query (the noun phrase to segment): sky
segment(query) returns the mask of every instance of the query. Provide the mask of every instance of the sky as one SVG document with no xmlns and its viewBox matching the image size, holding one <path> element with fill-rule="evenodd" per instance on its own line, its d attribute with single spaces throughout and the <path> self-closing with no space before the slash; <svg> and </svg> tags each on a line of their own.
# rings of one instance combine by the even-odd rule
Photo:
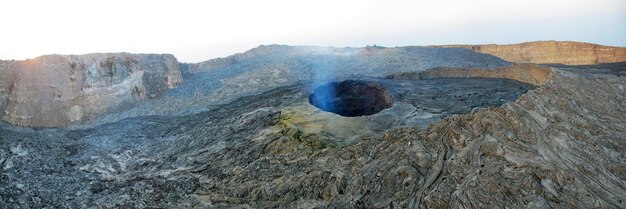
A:
<svg viewBox="0 0 626 209">
<path fill-rule="evenodd" d="M 181 62 L 198 62 L 218 57 L 223 57 L 265 44 L 344 46 L 360 47 L 370 45 L 392 47 L 396 46 L 454 44 L 508 44 L 539 40 L 566 40 L 588 42 L 614 46 L 626 46 L 626 0 L 432 0 L 428 1 L 412 0 L 318 0 L 310 1 L 288 0 L 249 0 L 201 1 L 179 0 L 174 1 L 120 0 L 1 0 L 0 10 L 0 59 L 5 60 L 13 59 L 20 60 L 47 54 L 79 54 L 99 52 L 163 53 L 174 54 Z"/>
</svg>

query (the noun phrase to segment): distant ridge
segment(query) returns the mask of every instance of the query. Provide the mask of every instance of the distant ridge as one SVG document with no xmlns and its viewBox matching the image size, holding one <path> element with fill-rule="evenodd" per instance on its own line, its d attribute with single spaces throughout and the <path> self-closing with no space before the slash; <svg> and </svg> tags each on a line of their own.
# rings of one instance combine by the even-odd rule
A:
<svg viewBox="0 0 626 209">
<path fill-rule="evenodd" d="M 516 44 L 502 45 L 491 44 L 485 45 L 441 45 L 432 47 L 451 48 L 463 48 L 475 51 L 481 53 L 495 56 L 510 62 L 524 63 L 547 64 L 584 65 L 588 65 L 606 63 L 626 62 L 626 47 L 621 47 L 605 46 L 596 44 L 570 41 L 535 41 Z"/>
</svg>

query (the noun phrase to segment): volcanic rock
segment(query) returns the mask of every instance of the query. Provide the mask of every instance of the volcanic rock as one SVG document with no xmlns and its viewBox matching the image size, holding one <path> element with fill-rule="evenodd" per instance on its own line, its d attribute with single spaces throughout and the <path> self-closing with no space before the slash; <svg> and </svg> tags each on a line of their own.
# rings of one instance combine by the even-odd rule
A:
<svg viewBox="0 0 626 209">
<path fill-rule="evenodd" d="M 57 92 L 48 89 L 70 88 L 58 83 L 56 88 L 46 87 L 47 80 L 40 75 L 47 69 L 55 69 L 69 81 L 72 76 L 63 70 L 71 59 L 94 65 L 98 71 L 75 76 L 76 84 L 97 86 L 100 92 L 122 92 L 117 96 L 105 96 L 112 101 L 126 98 L 125 84 L 143 84 L 142 96 L 132 95 L 129 105 L 108 105 L 111 109 L 94 118 L 55 128 L 31 128 L 0 122 L 0 208 L 626 208 L 626 160 L 624 155 L 626 132 L 626 78 L 613 70 L 605 71 L 607 65 L 582 65 L 578 66 L 511 64 L 493 56 L 456 48 L 405 47 L 391 48 L 375 47 L 353 48 L 263 46 L 245 53 L 203 63 L 169 66 L 167 55 L 141 55 L 115 54 L 110 68 L 104 58 L 91 61 L 84 57 L 105 55 L 57 56 L 40 58 L 38 66 L 53 66 L 25 74 L 26 66 L 27 61 L 0 61 L 0 95 L 6 107 L 19 110 L 27 101 L 51 101 L 63 104 L 67 92 L 78 94 L 73 101 L 88 101 L 81 91 L 67 91 L 55 100 L 35 92 Z M 346 80 L 379 83 L 393 100 L 392 106 L 370 115 L 347 117 L 321 110 L 309 103 L 309 97 L 321 84 Z M 164 77 L 166 70 L 181 68 L 184 82 L 170 89 Z M 132 67 L 120 68 L 126 56 L 142 58 Z M 22 114 L 39 111 L 35 105 L 25 105 Z M 106 69 L 131 69 L 126 74 L 109 73 Z M 156 88 L 155 98 L 138 102 Z M 25 75 L 37 82 L 25 87 Z M 16 92 L 27 92 L 16 100 L 11 99 Z M 608 67 L 620 68 L 619 63 Z"/>
</svg>

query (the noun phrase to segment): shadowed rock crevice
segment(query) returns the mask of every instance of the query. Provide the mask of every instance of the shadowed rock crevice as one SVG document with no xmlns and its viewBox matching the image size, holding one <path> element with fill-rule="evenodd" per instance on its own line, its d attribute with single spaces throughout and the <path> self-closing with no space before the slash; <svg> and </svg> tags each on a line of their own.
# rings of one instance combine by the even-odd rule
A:
<svg viewBox="0 0 626 209">
<path fill-rule="evenodd" d="M 384 87 L 376 82 L 366 81 L 347 80 L 340 82 L 333 82 L 317 87 L 309 97 L 309 102 L 313 105 L 325 111 L 335 113 L 343 116 L 350 117 L 369 115 L 377 113 L 392 106 L 393 102 L 392 98 Z"/>
</svg>

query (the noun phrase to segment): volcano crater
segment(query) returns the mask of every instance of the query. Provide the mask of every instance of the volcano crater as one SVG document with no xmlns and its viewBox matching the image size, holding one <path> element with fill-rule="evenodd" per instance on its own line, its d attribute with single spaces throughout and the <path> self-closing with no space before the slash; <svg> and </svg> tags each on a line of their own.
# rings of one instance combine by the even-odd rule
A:
<svg viewBox="0 0 626 209">
<path fill-rule="evenodd" d="M 373 81 L 350 80 L 346 80 L 341 82 L 332 82 L 316 87 L 309 96 L 309 103 L 318 108 L 325 111 L 335 113 L 342 116 L 349 117 L 353 117 L 371 115 L 379 112 L 385 109 L 390 108 L 393 104 L 393 100 L 387 89 L 382 85 Z"/>
</svg>

